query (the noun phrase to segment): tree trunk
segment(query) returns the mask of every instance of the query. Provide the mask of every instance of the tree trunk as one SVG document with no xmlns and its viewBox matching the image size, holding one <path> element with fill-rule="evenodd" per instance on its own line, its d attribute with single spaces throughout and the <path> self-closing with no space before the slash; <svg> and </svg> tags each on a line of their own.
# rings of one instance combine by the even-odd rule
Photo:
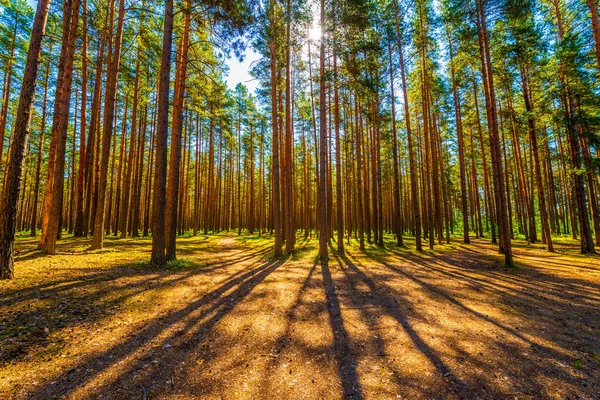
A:
<svg viewBox="0 0 600 400">
<path fill-rule="evenodd" d="M 186 0 L 186 6 L 184 28 L 183 35 L 180 40 L 179 53 L 179 57 L 176 68 L 175 85 L 173 112 L 173 122 L 171 136 L 171 154 L 170 159 L 166 211 L 165 217 L 166 245 L 166 260 L 176 260 L 177 213 L 178 203 L 180 188 L 180 170 L 182 146 L 181 147 L 183 124 L 183 112 L 187 69 L 190 27 L 191 14 L 190 5 L 190 0 Z"/>
<path fill-rule="evenodd" d="M 55 253 L 57 239 L 61 230 L 60 221 L 61 217 L 64 180 L 65 154 L 72 85 L 74 55 L 76 48 L 76 39 L 80 4 L 80 0 L 65 0 L 63 23 L 63 37 L 56 88 L 49 160 L 43 207 L 42 232 L 40 239 L 40 246 L 44 253 L 49 254 Z"/>
<path fill-rule="evenodd" d="M 151 263 L 157 265 L 166 265 L 165 244 L 165 204 L 167 169 L 167 142 L 168 138 L 169 98 L 170 71 L 173 34 L 173 0 L 166 0 L 165 2 L 162 50 L 158 87 L 158 111 L 155 141 L 156 150 L 155 159 L 155 172 L 152 215 L 152 246 Z"/>
<path fill-rule="evenodd" d="M 589 6 L 590 11 L 595 47 L 596 57 L 599 70 L 600 70 L 600 20 L 598 11 L 597 0 L 587 0 L 588 8 Z"/>
<path fill-rule="evenodd" d="M 23 79 L 10 150 L 10 157 L 7 164 L 7 171 L 4 194 L 0 208 L 0 279 L 11 279 L 14 275 L 14 257 L 13 259 L 18 197 L 21 185 L 23 163 L 33 108 L 33 104 L 39 67 L 42 41 L 45 31 L 50 2 L 49 0 L 39 0 L 32 28 L 28 53 Z"/>
<path fill-rule="evenodd" d="M 46 67 L 46 71 L 44 83 L 44 95 L 42 109 L 41 124 L 39 134 L 36 170 L 33 198 L 33 203 L 31 219 L 31 237 L 37 236 L 38 207 L 39 197 L 39 190 L 41 175 L 41 168 L 45 135 L 46 125 L 47 103 L 49 78 L 51 66 L 50 60 L 48 60 Z M 50 45 L 49 53 L 51 54 L 52 46 Z"/>
<path fill-rule="evenodd" d="M 8 112 L 10 101 L 10 96 L 12 79 L 13 63 L 16 45 L 16 39 L 17 35 L 19 14 L 16 14 L 15 19 L 10 48 L 11 52 L 8 63 L 6 74 L 5 86 L 3 96 L 3 103 L 0 115 L 0 172 L 2 166 L 4 146 Z M 5 183 L 4 187 L 6 187 Z"/>
<path fill-rule="evenodd" d="M 453 59 L 453 51 L 449 31 L 447 30 L 449 46 L 450 63 L 451 77 L 454 103 L 456 128 L 458 145 L 459 165 L 461 196 L 461 207 L 463 219 L 463 241 L 466 245 L 470 243 L 469 232 L 469 226 L 467 200 L 466 168 L 465 164 L 464 145 L 461 108 L 460 99 L 458 92 Z"/>
<path fill-rule="evenodd" d="M 95 216 L 93 237 L 91 245 L 91 249 L 100 249 L 103 247 L 106 198 L 106 192 L 110 151 L 110 145 L 114 127 L 116 99 L 119 67 L 120 65 L 125 7 L 125 0 L 120 0 L 119 5 L 117 28 L 115 39 L 115 46 L 112 55 L 109 51 L 109 68 L 107 74 L 103 128 L 102 148 L 101 157 L 100 172 Z"/>
<path fill-rule="evenodd" d="M 271 91 L 272 130 L 272 183 L 273 189 L 272 204 L 273 224 L 275 232 L 274 245 L 274 257 L 280 257 L 283 253 L 281 236 L 281 220 L 280 187 L 279 154 L 279 148 L 277 104 L 277 91 L 276 87 L 277 83 L 276 74 L 276 60 L 275 29 L 276 25 L 275 16 L 275 2 L 272 0 L 270 4 L 271 9 L 269 41 L 270 57 Z"/>
<path fill-rule="evenodd" d="M 336 195 L 337 201 L 336 205 L 337 217 L 337 248 L 339 255 L 344 255 L 344 243 L 343 239 L 344 233 L 344 206 L 342 188 L 343 179 L 342 178 L 341 157 L 340 134 L 340 117 L 339 94 L 339 88 L 336 47 L 336 43 L 334 41 L 333 52 L 333 63 L 334 85 L 334 107 L 335 141 L 336 163 Z"/>
<path fill-rule="evenodd" d="M 85 183 L 87 154 L 86 153 L 86 136 L 87 122 L 86 118 L 87 108 L 87 75 L 88 77 L 87 65 L 87 0 L 83 0 L 82 29 L 82 62 L 81 66 L 82 70 L 81 83 L 81 103 L 80 126 L 80 138 L 79 167 L 77 181 L 77 202 L 75 220 L 74 237 L 80 237 L 87 234 L 87 227 L 85 227 L 85 218 L 84 214 L 85 210 L 84 206 L 85 202 Z"/>
<path fill-rule="evenodd" d="M 411 186 L 411 191 L 413 206 L 413 212 L 415 236 L 415 242 L 417 251 L 422 251 L 421 234 L 421 218 L 419 206 L 419 201 L 417 175 L 417 168 L 415 158 L 415 153 L 411 128 L 408 96 L 408 92 L 405 69 L 401 34 L 397 0 L 395 0 L 396 16 L 396 28 L 398 47 L 401 77 L 403 92 L 404 108 L 407 139 L 409 158 L 409 170 Z"/>
<path fill-rule="evenodd" d="M 488 38 L 486 27 L 486 17 L 483 7 L 482 0 L 476 0 L 479 13 L 479 35 L 482 64 L 482 73 L 486 95 L 486 103 L 488 115 L 490 147 L 492 158 L 493 179 L 495 184 L 495 193 L 497 214 L 496 219 L 498 222 L 500 241 L 500 250 L 505 254 L 505 265 L 513 265 L 512 250 L 510 236 L 507 210 L 505 182 L 503 178 L 501 153 L 499 141 L 499 137 L 496 102 Z"/>
<path fill-rule="evenodd" d="M 533 116 L 533 106 L 530 94 L 530 88 L 528 75 L 528 71 L 521 67 L 521 75 L 524 100 L 528 116 L 527 119 L 530 145 L 533 155 L 533 160 L 537 189 L 543 238 L 546 242 L 548 252 L 554 252 L 548 217 L 548 213 L 546 205 L 546 200 L 541 171 L 541 167 L 535 123 Z"/>
<path fill-rule="evenodd" d="M 319 238 L 319 248 L 318 257 L 325 266 L 328 262 L 328 252 L 327 247 L 328 237 L 327 214 L 327 163 L 326 163 L 328 144 L 326 114 L 326 110 L 325 71 L 325 48 L 324 37 L 321 37 L 320 44 L 320 67 L 319 80 L 320 84 L 319 125 L 320 129 L 319 184 L 319 194 L 320 212 L 319 217 L 320 221 Z M 325 29 L 325 0 L 320 1 L 321 12 L 320 21 L 321 29 Z"/>
</svg>

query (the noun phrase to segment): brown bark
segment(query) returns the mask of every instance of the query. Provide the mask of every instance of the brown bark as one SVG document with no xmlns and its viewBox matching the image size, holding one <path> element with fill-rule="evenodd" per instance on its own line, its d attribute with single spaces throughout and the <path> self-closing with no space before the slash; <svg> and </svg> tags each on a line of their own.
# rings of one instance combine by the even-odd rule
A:
<svg viewBox="0 0 600 400">
<path fill-rule="evenodd" d="M 396 118 L 394 84 L 393 63 L 392 59 L 391 44 L 388 48 L 389 63 L 390 85 L 392 129 L 392 145 L 393 167 L 393 204 L 392 225 L 395 236 L 396 234 L 397 246 L 403 246 L 402 227 L 402 217 L 400 199 L 399 159 L 398 154 L 398 146 L 396 120 Z"/>
<path fill-rule="evenodd" d="M 76 39 L 80 4 L 80 0 L 65 0 L 63 23 L 63 37 L 56 88 L 53 121 L 51 135 L 50 151 L 43 207 L 42 232 L 40 239 L 40 246 L 44 253 L 51 254 L 55 253 L 56 242 L 60 232 L 60 219 L 62 212 L 66 142 L 67 138 L 68 121 L 71 97 L 74 55 L 76 48 Z"/>
<path fill-rule="evenodd" d="M 153 199 L 152 226 L 152 246 L 151 263 L 158 265 L 166 264 L 165 245 L 165 223 L 164 219 L 166 206 L 165 202 L 167 173 L 167 145 L 169 109 L 169 92 L 171 57 L 173 36 L 173 0 L 165 0 L 164 23 L 162 49 L 158 87 L 158 110 L 155 141 L 156 150 L 155 159 L 155 173 Z"/>
<path fill-rule="evenodd" d="M 127 228 L 129 219 L 129 215 L 132 180 L 132 174 L 134 171 L 135 156 L 137 152 L 135 147 L 137 143 L 137 120 L 138 112 L 139 90 L 140 60 L 140 51 L 138 46 L 137 52 L 135 74 L 135 79 L 133 96 L 132 113 L 131 130 L 128 161 L 127 163 L 128 167 L 125 173 L 123 185 L 123 196 L 120 207 L 120 219 L 119 224 L 120 238 L 126 238 L 127 234 Z"/>
<path fill-rule="evenodd" d="M 327 244 L 328 240 L 327 211 L 327 165 L 326 161 L 328 145 L 327 128 L 326 109 L 327 105 L 326 101 L 325 82 L 325 47 L 324 38 L 321 36 L 320 45 L 320 62 L 319 73 L 320 95 L 319 126 L 320 130 L 319 147 L 320 154 L 319 159 L 320 168 L 319 169 L 319 186 L 318 193 L 320 206 L 320 212 L 318 218 L 320 220 L 318 256 L 322 264 L 327 265 L 328 261 L 328 255 Z M 320 21 L 321 29 L 325 29 L 325 0 L 320 0 Z"/>
<path fill-rule="evenodd" d="M 336 43 L 334 43 L 333 50 L 333 63 L 334 85 L 334 118 L 335 140 L 336 164 L 336 194 L 337 202 L 336 206 L 337 216 L 337 248 L 339 255 L 344 255 L 344 243 L 343 239 L 344 233 L 344 206 L 342 190 L 343 181 L 342 177 L 341 158 L 342 158 L 340 142 L 340 116 L 339 93 L 339 80 L 337 64 Z"/>
<path fill-rule="evenodd" d="M 31 218 L 31 237 L 37 236 L 38 207 L 39 197 L 39 190 L 41 174 L 41 169 L 46 126 L 47 103 L 50 69 L 50 61 L 49 59 L 46 65 L 46 70 L 44 84 L 44 93 L 42 109 L 41 124 L 39 133 L 37 158 L 35 180 L 33 195 L 33 204 Z M 52 47 L 51 45 L 49 51 L 51 54 Z"/>
<path fill-rule="evenodd" d="M 183 124 L 183 112 L 188 58 L 191 12 L 190 8 L 191 4 L 189 0 L 186 3 L 185 17 L 183 34 L 180 40 L 178 61 L 176 69 L 173 112 L 172 116 L 173 122 L 171 133 L 171 154 L 170 158 L 165 222 L 166 242 L 166 256 L 167 260 L 174 260 L 176 255 L 177 217 L 178 201 L 180 189 L 180 170 L 182 146 L 181 147 Z"/>
<path fill-rule="evenodd" d="M 10 150 L 10 157 L 7 164 L 7 170 L 4 193 L 0 207 L 0 279 L 11 279 L 14 275 L 14 260 L 13 256 L 17 210 L 17 202 L 19 197 L 20 185 L 22 176 L 24 155 L 26 150 L 38 72 L 42 41 L 45 30 L 50 2 L 49 0 L 39 0 L 32 28 L 28 53 L 23 79 Z"/>
<path fill-rule="evenodd" d="M 8 59 L 8 63 L 5 77 L 2 108 L 0 114 L 0 171 L 2 168 L 3 154 L 8 113 L 12 80 L 13 62 L 15 53 L 19 14 L 15 14 L 15 20 L 10 47 L 11 53 Z"/>
<path fill-rule="evenodd" d="M 409 169 L 411 188 L 411 194 L 413 205 L 413 212 L 416 247 L 417 251 L 422 251 L 421 236 L 421 218 L 419 206 L 419 201 L 417 175 L 417 168 L 415 160 L 415 153 L 413 141 L 413 135 L 411 130 L 410 113 L 409 107 L 407 82 L 406 77 L 401 33 L 397 0 L 394 3 L 396 10 L 396 29 L 400 67 L 403 95 L 405 120 L 409 158 Z"/>
<path fill-rule="evenodd" d="M 486 23 L 486 18 L 482 2 L 482 0 L 476 0 L 477 4 L 479 21 L 478 32 L 480 46 L 482 65 L 482 73 L 484 84 L 484 92 L 486 92 L 486 108 L 488 112 L 488 116 L 490 147 L 492 158 L 493 177 L 495 185 L 495 194 L 497 214 L 496 217 L 498 223 L 500 240 L 500 250 L 505 254 L 505 265 L 513 265 L 512 251 L 507 210 L 506 193 L 505 183 L 503 177 L 503 170 L 499 138 L 498 122 L 494 84 Z"/>
<path fill-rule="evenodd" d="M 590 10 L 591 21 L 592 25 L 592 30 L 594 38 L 596 57 L 599 70 L 600 70 L 600 20 L 598 10 L 597 0 L 587 0 L 587 3 Z"/>
<path fill-rule="evenodd" d="M 543 183 L 541 169 L 541 164 L 539 154 L 537 135 L 535 124 L 535 120 L 532 114 L 533 110 L 533 106 L 530 93 L 530 87 L 529 83 L 528 72 L 523 67 L 521 74 L 524 100 L 527 113 L 528 130 L 531 150 L 533 154 L 533 160 L 540 212 L 541 223 L 543 238 L 546 242 L 548 252 L 554 252 L 548 217 L 548 213 L 546 203 L 546 198 Z"/>
<path fill-rule="evenodd" d="M 97 178 L 95 168 L 97 162 L 96 149 L 98 148 L 99 120 L 100 116 L 101 92 L 103 77 L 104 49 L 106 38 L 103 35 L 99 48 L 96 63 L 94 90 L 92 102 L 92 108 L 88 133 L 88 140 L 86 149 L 85 170 L 85 187 L 86 195 L 82 235 L 87 237 L 90 230 L 90 225 L 93 220 L 93 210 L 95 207 L 94 203 Z"/>
<path fill-rule="evenodd" d="M 85 202 L 85 189 L 86 163 L 87 158 L 86 149 L 86 138 L 87 122 L 86 118 L 87 112 L 87 76 L 88 78 L 87 64 L 87 0 L 83 0 L 82 27 L 82 61 L 81 84 L 81 101 L 80 124 L 80 139 L 79 162 L 79 167 L 77 181 L 77 203 L 75 217 L 74 237 L 80 237 L 87 234 L 87 227 L 85 227 L 85 218 L 84 214 L 85 210 L 84 206 Z"/>
<path fill-rule="evenodd" d="M 284 166 L 284 190 L 287 201 L 284 202 L 285 212 L 285 251 L 287 255 L 294 251 L 295 239 L 294 217 L 293 200 L 293 191 L 292 168 L 293 163 L 292 154 L 293 135 L 292 130 L 292 102 L 293 102 L 291 90 L 292 85 L 291 66 L 291 41 L 290 39 L 292 19 L 292 12 L 290 0 L 287 0 L 286 58 L 286 79 L 285 98 L 286 102 L 285 109 L 285 138 L 284 157 L 285 161 Z"/>
<path fill-rule="evenodd" d="M 279 258 L 282 254 L 281 229 L 280 179 L 279 162 L 279 148 L 277 104 L 277 93 L 276 86 L 277 82 L 276 75 L 276 59 L 275 30 L 276 23 L 275 18 L 275 1 L 270 1 L 270 26 L 269 39 L 270 61 L 271 91 L 272 131 L 272 203 L 273 226 L 275 231 L 274 246 L 274 256 Z"/>
<path fill-rule="evenodd" d="M 469 225 L 467 201 L 466 167 L 465 163 L 464 146 L 462 119 L 460 97 L 458 92 L 453 59 L 453 50 L 449 32 L 447 29 L 449 45 L 450 67 L 454 104 L 455 114 L 455 119 L 458 145 L 459 167 L 461 194 L 461 208 L 463 220 L 463 241 L 466 245 L 470 243 L 469 232 Z"/>
<path fill-rule="evenodd" d="M 93 237 L 91 245 L 91 249 L 99 249 L 103 247 L 104 236 L 103 231 L 105 217 L 106 195 L 106 191 L 108 172 L 108 166 L 110 154 L 110 145 L 114 127 L 118 75 L 121 57 L 121 53 L 123 30 L 125 11 L 125 0 L 119 0 L 119 7 L 117 25 L 117 30 L 114 43 L 114 49 L 111 54 L 111 44 L 109 44 L 109 68 L 107 74 L 105 101 L 101 158 L 96 209 L 94 221 L 94 228 Z"/>
</svg>

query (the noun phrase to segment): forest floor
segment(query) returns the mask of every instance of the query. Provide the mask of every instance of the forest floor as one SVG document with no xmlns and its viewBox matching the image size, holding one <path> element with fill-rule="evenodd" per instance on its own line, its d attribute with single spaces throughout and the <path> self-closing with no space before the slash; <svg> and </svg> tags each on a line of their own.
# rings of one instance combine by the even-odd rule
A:
<svg viewBox="0 0 600 400">
<path fill-rule="evenodd" d="M 384 250 L 371 245 L 362 253 L 355 244 L 347 245 L 346 257 L 333 255 L 328 267 L 315 264 L 316 240 L 299 239 L 295 255 L 278 261 L 270 258 L 272 239 L 224 235 L 183 237 L 178 240 L 179 260 L 161 271 L 147 265 L 151 243 L 150 239 L 108 239 L 103 251 L 87 252 L 89 241 L 69 238 L 60 241 L 58 255 L 44 257 L 35 249 L 35 239 L 19 238 L 15 280 L 0 282 L 0 398 L 137 399 L 318 399 L 517 398 L 600 399 L 600 258 L 578 256 L 576 243 L 567 239 L 558 240 L 556 254 L 545 253 L 540 245 L 531 246 L 515 241 L 516 268 L 505 269 L 495 247 L 482 239 L 463 246 L 457 237 L 453 243 L 419 254 L 388 242 Z"/>
</svg>

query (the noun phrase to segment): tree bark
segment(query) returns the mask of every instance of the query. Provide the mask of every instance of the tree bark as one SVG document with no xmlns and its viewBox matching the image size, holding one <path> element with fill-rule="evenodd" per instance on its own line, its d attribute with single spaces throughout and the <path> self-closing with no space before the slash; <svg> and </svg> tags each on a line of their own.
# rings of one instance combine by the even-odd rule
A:
<svg viewBox="0 0 600 400">
<path fill-rule="evenodd" d="M 46 67 L 46 71 L 44 83 L 44 93 L 42 110 L 41 123 L 39 134 L 37 159 L 35 180 L 33 198 L 33 203 L 31 219 L 31 237 L 37 236 L 38 207 L 39 197 L 39 190 L 41 175 L 41 169 L 46 126 L 47 103 L 49 78 L 51 66 L 50 60 L 48 60 Z M 51 54 L 52 46 L 50 45 L 49 53 Z"/>
<path fill-rule="evenodd" d="M 173 122 L 171 134 L 171 152 L 169 169 L 167 197 L 165 229 L 166 233 L 166 260 L 176 260 L 177 215 L 179 194 L 180 190 L 180 169 L 182 148 L 183 112 L 187 70 L 190 28 L 191 14 L 191 4 L 189 0 L 186 3 L 185 19 L 183 35 L 180 40 L 179 53 L 179 57 L 176 68 L 175 85 L 173 112 Z"/>
<path fill-rule="evenodd" d="M 409 170 L 411 186 L 411 191 L 413 207 L 413 211 L 415 238 L 415 243 L 417 251 L 422 251 L 421 234 L 421 216 L 420 214 L 417 175 L 417 170 L 413 140 L 411 128 L 409 104 L 407 90 L 408 92 L 405 69 L 403 49 L 397 0 L 395 0 L 396 16 L 396 28 L 398 47 L 401 77 L 403 92 L 405 122 L 407 135 L 407 139 L 409 158 Z"/>
<path fill-rule="evenodd" d="M 24 155 L 26 150 L 37 80 L 42 43 L 47 20 L 50 2 L 49 0 L 39 0 L 32 28 L 28 53 L 23 79 L 10 150 L 10 158 L 7 164 L 7 171 L 4 194 L 0 206 L 0 279 L 10 279 L 14 277 L 14 246 L 18 198 L 21 185 Z"/>
<path fill-rule="evenodd" d="M 469 226 L 467 200 L 466 167 L 465 163 L 463 131 L 460 98 L 458 92 L 453 59 L 453 51 L 449 31 L 447 30 L 449 46 L 450 64 L 451 75 L 453 95 L 458 146 L 459 164 L 461 195 L 461 207 L 463 219 L 463 241 L 466 245 L 470 243 L 469 232 Z"/>
<path fill-rule="evenodd" d="M 87 0 L 83 0 L 82 29 L 82 64 L 81 87 L 81 102 L 80 125 L 80 138 L 79 167 L 77 181 L 77 202 L 75 220 L 74 237 L 80 237 L 87 234 L 87 227 L 85 227 L 85 218 L 84 214 L 85 210 L 84 206 L 85 202 L 85 189 L 86 163 L 87 158 L 86 149 L 86 138 L 87 120 L 86 116 L 87 110 L 87 76 L 88 78 L 87 64 Z"/>
<path fill-rule="evenodd" d="M 117 28 L 115 39 L 115 46 L 112 54 L 109 54 L 109 69 L 107 73 L 107 80 L 106 87 L 102 145 L 100 171 L 96 208 L 93 237 L 91 245 L 91 249 L 99 249 L 103 248 L 106 198 L 106 192 L 111 138 L 113 134 L 114 126 L 118 75 L 120 63 L 124 20 L 125 12 L 125 0 L 120 0 L 119 5 Z"/>
<path fill-rule="evenodd" d="M 169 107 L 169 91 L 171 56 L 173 36 L 173 21 L 174 17 L 173 0 L 165 0 L 163 40 L 159 78 L 158 101 L 158 111 L 155 142 L 156 149 L 152 220 L 152 245 L 151 264 L 162 265 L 166 264 L 165 245 L 165 204 L 167 169 L 167 150 Z"/>
<path fill-rule="evenodd" d="M 326 190 L 327 190 L 327 166 L 326 161 L 328 145 L 327 134 L 326 102 L 325 81 L 325 48 L 324 37 L 321 37 L 320 44 L 320 72 L 319 76 L 320 88 L 320 107 L 319 116 L 320 138 L 320 153 L 319 162 L 320 166 L 319 175 L 319 203 L 321 204 L 319 217 L 320 221 L 319 238 L 319 247 L 318 256 L 321 262 L 326 266 L 328 262 L 328 253 L 327 246 L 328 238 Z M 320 0 L 321 9 L 320 24 L 323 30 L 325 26 L 325 0 Z"/>
<path fill-rule="evenodd" d="M 43 207 L 42 232 L 40 239 L 40 248 L 47 254 L 55 254 L 56 244 L 61 228 L 60 222 L 62 211 L 66 144 L 72 85 L 74 55 L 76 48 L 76 39 L 80 4 L 80 0 L 65 0 L 63 23 L 63 37 L 55 95 L 54 112 L 51 136 L 50 152 Z"/>
<path fill-rule="evenodd" d="M 281 215 L 280 192 L 279 150 L 277 103 L 277 91 L 276 87 L 277 83 L 276 72 L 276 50 L 275 37 L 276 33 L 275 8 L 275 1 L 272 0 L 270 4 L 270 27 L 269 38 L 270 60 L 271 90 L 272 133 L 272 202 L 273 226 L 275 231 L 274 244 L 274 257 L 280 257 L 283 253 L 281 236 Z"/>
</svg>

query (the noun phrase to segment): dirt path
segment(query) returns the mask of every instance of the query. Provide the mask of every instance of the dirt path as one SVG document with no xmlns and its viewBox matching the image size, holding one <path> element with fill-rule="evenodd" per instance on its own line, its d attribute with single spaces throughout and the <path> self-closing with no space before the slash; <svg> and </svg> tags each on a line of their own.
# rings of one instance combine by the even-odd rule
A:
<svg viewBox="0 0 600 400">
<path fill-rule="evenodd" d="M 567 246 L 562 253 L 551 257 L 535 248 L 517 248 L 516 255 L 521 267 L 510 271 L 496 266 L 493 247 L 482 242 L 463 248 L 455 244 L 438 253 L 418 255 L 404 250 L 369 248 L 365 254 L 351 246 L 345 257 L 333 257 L 328 267 L 313 264 L 314 242 L 305 243 L 291 260 L 269 260 L 269 241 L 225 237 L 182 239 L 180 247 L 184 260 L 167 271 L 156 271 L 135 263 L 148 255 L 148 241 L 113 242 L 109 253 L 64 255 L 37 258 L 26 251 L 17 266 L 19 273 L 15 282 L 0 287 L 0 398 L 223 399 L 249 399 L 542 398 L 600 398 L 600 260 L 575 256 Z"/>
</svg>

